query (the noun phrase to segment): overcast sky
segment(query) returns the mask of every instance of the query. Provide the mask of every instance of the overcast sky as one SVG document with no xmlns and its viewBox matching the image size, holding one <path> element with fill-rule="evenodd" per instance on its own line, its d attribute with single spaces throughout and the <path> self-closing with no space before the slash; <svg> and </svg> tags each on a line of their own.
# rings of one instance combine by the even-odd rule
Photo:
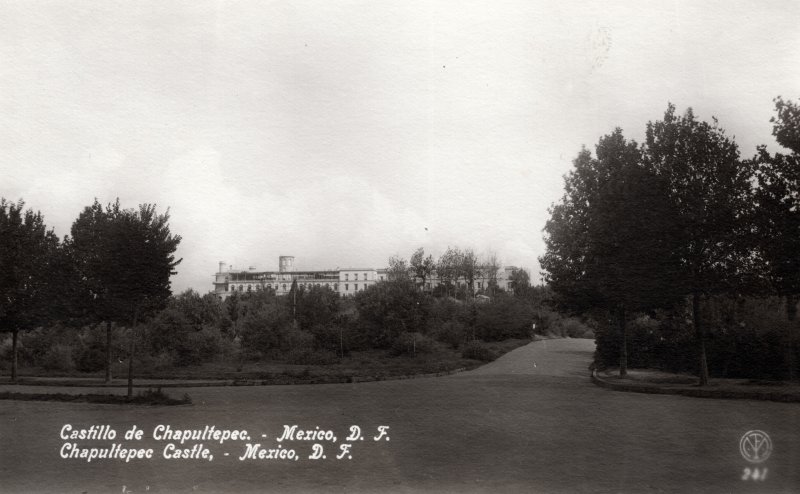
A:
<svg viewBox="0 0 800 494">
<path fill-rule="evenodd" d="M 437 258 L 449 245 L 496 252 L 504 264 L 526 267 L 537 281 L 548 207 L 562 196 L 563 177 L 583 144 L 593 148 L 599 137 L 621 126 L 627 137 L 642 141 L 646 122 L 661 118 L 670 100 L 682 112 L 690 105 L 704 121 L 716 116 L 747 158 L 759 143 L 772 144 L 773 97 L 800 98 L 800 6 L 795 2 L 590 2 L 505 2 L 321 1 L 298 2 L 104 1 L 87 2 L 12 1 L 0 3 L 0 195 L 39 210 L 62 237 L 81 210 L 96 198 L 105 203 L 119 197 L 125 208 L 146 202 L 170 210 L 172 230 L 183 237 L 173 289 L 208 291 L 219 260 L 240 268 L 277 269 L 278 255 L 295 255 L 297 268 L 383 267 L 392 254 L 408 257 L 420 245 Z"/>
</svg>

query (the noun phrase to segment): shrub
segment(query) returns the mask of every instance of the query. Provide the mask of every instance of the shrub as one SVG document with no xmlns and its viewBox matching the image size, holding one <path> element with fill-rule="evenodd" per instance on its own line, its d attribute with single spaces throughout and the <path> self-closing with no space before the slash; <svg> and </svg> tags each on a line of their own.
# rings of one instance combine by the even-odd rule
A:
<svg viewBox="0 0 800 494">
<path fill-rule="evenodd" d="M 290 351 L 300 349 L 314 349 L 316 344 L 316 340 L 313 334 L 308 331 L 302 330 L 292 326 L 284 335 L 281 348 L 286 351 Z"/>
<path fill-rule="evenodd" d="M 330 351 L 322 349 L 315 350 L 310 348 L 296 348 L 288 352 L 285 357 L 286 363 L 297 365 L 330 365 L 338 362 L 338 358 L 337 355 Z"/>
<path fill-rule="evenodd" d="M 392 343 L 389 353 L 394 356 L 405 355 L 412 355 L 423 354 L 432 352 L 435 348 L 435 343 L 432 339 L 425 336 L 420 333 L 403 332 Z"/>
<path fill-rule="evenodd" d="M 578 319 L 573 317 L 561 318 L 549 325 L 549 332 L 554 335 L 562 337 L 579 338 L 594 338 L 594 331 L 589 326 Z"/>
<path fill-rule="evenodd" d="M 43 357 L 40 364 L 45 370 L 70 371 L 75 369 L 75 364 L 72 355 L 72 347 L 66 344 L 59 343 L 52 346 Z"/>
<path fill-rule="evenodd" d="M 75 367 L 78 371 L 85 372 L 96 372 L 104 369 L 106 364 L 106 356 L 105 349 L 95 345 L 83 346 L 77 350 L 77 356 L 75 359 Z"/>
<path fill-rule="evenodd" d="M 499 294 L 488 303 L 479 304 L 475 316 L 475 328 L 477 336 L 486 341 L 498 341 L 510 338 L 525 338 L 529 336 L 532 330 L 532 324 L 534 320 L 534 312 L 532 307 L 523 300 L 507 294 Z"/>
<path fill-rule="evenodd" d="M 448 345 L 454 349 L 459 348 L 465 341 L 467 334 L 464 324 L 458 321 L 446 321 L 431 331 L 432 336 L 438 341 Z"/>
<path fill-rule="evenodd" d="M 465 358 L 487 362 L 495 360 L 496 356 L 492 350 L 484 343 L 476 340 L 472 340 L 465 345 L 462 351 L 462 357 Z"/>
</svg>

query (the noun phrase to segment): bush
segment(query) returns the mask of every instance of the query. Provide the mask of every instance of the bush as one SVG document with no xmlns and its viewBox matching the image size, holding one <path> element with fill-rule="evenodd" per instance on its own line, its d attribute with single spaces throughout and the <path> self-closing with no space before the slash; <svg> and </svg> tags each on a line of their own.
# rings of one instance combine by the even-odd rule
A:
<svg viewBox="0 0 800 494">
<path fill-rule="evenodd" d="M 714 298 L 705 302 L 703 308 L 703 323 L 706 328 L 706 355 L 710 375 L 714 377 L 763 379 L 776 380 L 789 378 L 792 361 L 795 366 L 795 375 L 800 374 L 800 348 L 791 346 L 790 337 L 796 326 L 788 322 L 780 311 L 780 305 L 771 300 Z M 695 332 L 690 315 L 685 307 L 669 312 L 656 313 L 655 317 L 639 316 L 627 324 L 628 346 L 628 366 L 634 368 L 651 368 L 677 373 L 698 373 L 699 359 Z M 595 362 L 600 369 L 619 365 L 619 349 L 621 341 L 619 329 L 607 319 L 599 321 L 596 339 L 597 344 Z"/>
<path fill-rule="evenodd" d="M 431 331 L 432 336 L 438 341 L 448 345 L 452 348 L 455 349 L 459 348 L 464 342 L 467 336 L 466 326 L 458 321 L 446 321 Z"/>
<path fill-rule="evenodd" d="M 476 340 L 474 340 L 467 343 L 462 350 L 462 358 L 477 360 L 487 362 L 495 360 L 496 356 L 492 350 L 484 343 Z"/>
<path fill-rule="evenodd" d="M 338 358 L 337 355 L 330 351 L 322 349 L 314 350 L 310 348 L 297 348 L 289 351 L 286 355 L 286 363 L 297 365 L 330 365 L 338 362 Z"/>
<path fill-rule="evenodd" d="M 104 369 L 106 365 L 106 354 L 104 348 L 94 345 L 81 347 L 77 352 L 77 356 L 75 359 L 75 367 L 78 371 L 85 372 L 96 372 Z"/>
<path fill-rule="evenodd" d="M 308 331 L 302 330 L 292 326 L 284 335 L 281 344 L 281 348 L 285 351 L 289 351 L 301 349 L 314 349 L 316 345 L 316 340 L 313 334 Z"/>
<path fill-rule="evenodd" d="M 589 326 L 578 319 L 573 317 L 557 319 L 556 321 L 549 325 L 549 332 L 554 335 L 562 337 L 577 338 L 594 338 L 594 332 Z"/>
<path fill-rule="evenodd" d="M 72 355 L 72 347 L 66 344 L 59 343 L 52 346 L 44 356 L 41 362 L 41 366 L 46 370 L 67 371 L 75 370 L 75 364 Z"/>
<path fill-rule="evenodd" d="M 523 300 L 507 294 L 498 294 L 490 302 L 477 305 L 474 323 L 477 336 L 486 341 L 499 341 L 511 338 L 528 338 L 532 330 L 532 324 L 535 319 L 533 307 Z"/>
<path fill-rule="evenodd" d="M 435 348 L 435 343 L 432 339 L 425 336 L 420 333 L 415 333 L 403 332 L 395 339 L 390 348 L 389 353 L 394 356 L 405 355 L 409 355 L 413 356 L 420 354 L 431 353 Z"/>
</svg>

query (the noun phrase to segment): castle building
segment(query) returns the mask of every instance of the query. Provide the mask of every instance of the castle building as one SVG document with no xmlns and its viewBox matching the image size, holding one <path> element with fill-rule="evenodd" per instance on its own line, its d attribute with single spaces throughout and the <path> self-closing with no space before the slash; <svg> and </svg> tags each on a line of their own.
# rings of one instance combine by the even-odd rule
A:
<svg viewBox="0 0 800 494">
<path fill-rule="evenodd" d="M 246 270 L 234 270 L 232 266 L 226 266 L 224 261 L 220 261 L 218 271 L 214 276 L 214 293 L 223 299 L 236 292 L 250 292 L 267 289 L 273 290 L 279 295 L 288 294 L 295 280 L 299 288 L 322 287 L 329 288 L 341 296 L 351 296 L 377 283 L 388 279 L 387 268 L 349 268 L 330 270 L 294 271 L 294 256 L 279 256 L 279 271 L 257 271 L 253 266 Z M 508 291 L 511 287 L 510 276 L 515 267 L 509 266 L 500 269 L 497 275 L 498 287 Z M 483 275 L 474 280 L 474 291 L 488 287 L 489 279 Z M 430 290 L 441 284 L 435 274 L 425 284 L 425 290 Z M 465 286 L 463 279 L 458 281 L 459 286 Z"/>
</svg>

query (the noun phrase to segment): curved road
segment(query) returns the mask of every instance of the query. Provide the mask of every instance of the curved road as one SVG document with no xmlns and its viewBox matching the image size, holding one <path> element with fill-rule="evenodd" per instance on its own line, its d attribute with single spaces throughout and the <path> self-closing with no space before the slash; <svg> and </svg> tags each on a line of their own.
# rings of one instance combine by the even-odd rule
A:
<svg viewBox="0 0 800 494">
<path fill-rule="evenodd" d="M 544 340 L 522 347 L 477 370 L 448 377 L 338 385 L 206 388 L 187 389 L 195 404 L 183 407 L 122 407 L 109 405 L 0 401 L 0 492 L 607 492 L 797 492 L 800 488 L 800 405 L 783 403 L 702 399 L 677 396 L 620 393 L 592 386 L 587 371 L 594 346 L 592 340 Z M 65 442 L 59 436 L 64 423 L 77 428 L 108 424 L 118 432 L 117 440 L 74 440 L 81 447 L 102 447 L 121 441 L 128 447 L 154 448 L 154 459 L 133 461 L 60 459 L 59 452 Z M 211 460 L 162 458 L 165 442 L 150 437 L 157 425 L 202 429 L 206 424 L 226 429 L 246 429 L 251 441 L 202 442 L 215 457 Z M 315 441 L 282 441 L 282 449 L 294 449 L 300 460 L 240 459 L 249 443 L 276 450 L 285 424 L 305 430 L 332 430 L 338 441 L 319 441 L 326 459 L 309 460 Z M 774 447 L 770 459 L 758 465 L 745 462 L 738 449 L 741 435 L 752 428 L 769 432 Z M 351 442 L 350 458 L 334 459 L 352 424 L 362 427 L 365 439 Z M 123 441 L 122 434 L 134 424 L 145 431 L 142 441 Z M 742 480 L 746 468 L 767 470 L 766 480 Z M 373 441 L 381 425 L 388 426 L 388 440 Z"/>
</svg>

